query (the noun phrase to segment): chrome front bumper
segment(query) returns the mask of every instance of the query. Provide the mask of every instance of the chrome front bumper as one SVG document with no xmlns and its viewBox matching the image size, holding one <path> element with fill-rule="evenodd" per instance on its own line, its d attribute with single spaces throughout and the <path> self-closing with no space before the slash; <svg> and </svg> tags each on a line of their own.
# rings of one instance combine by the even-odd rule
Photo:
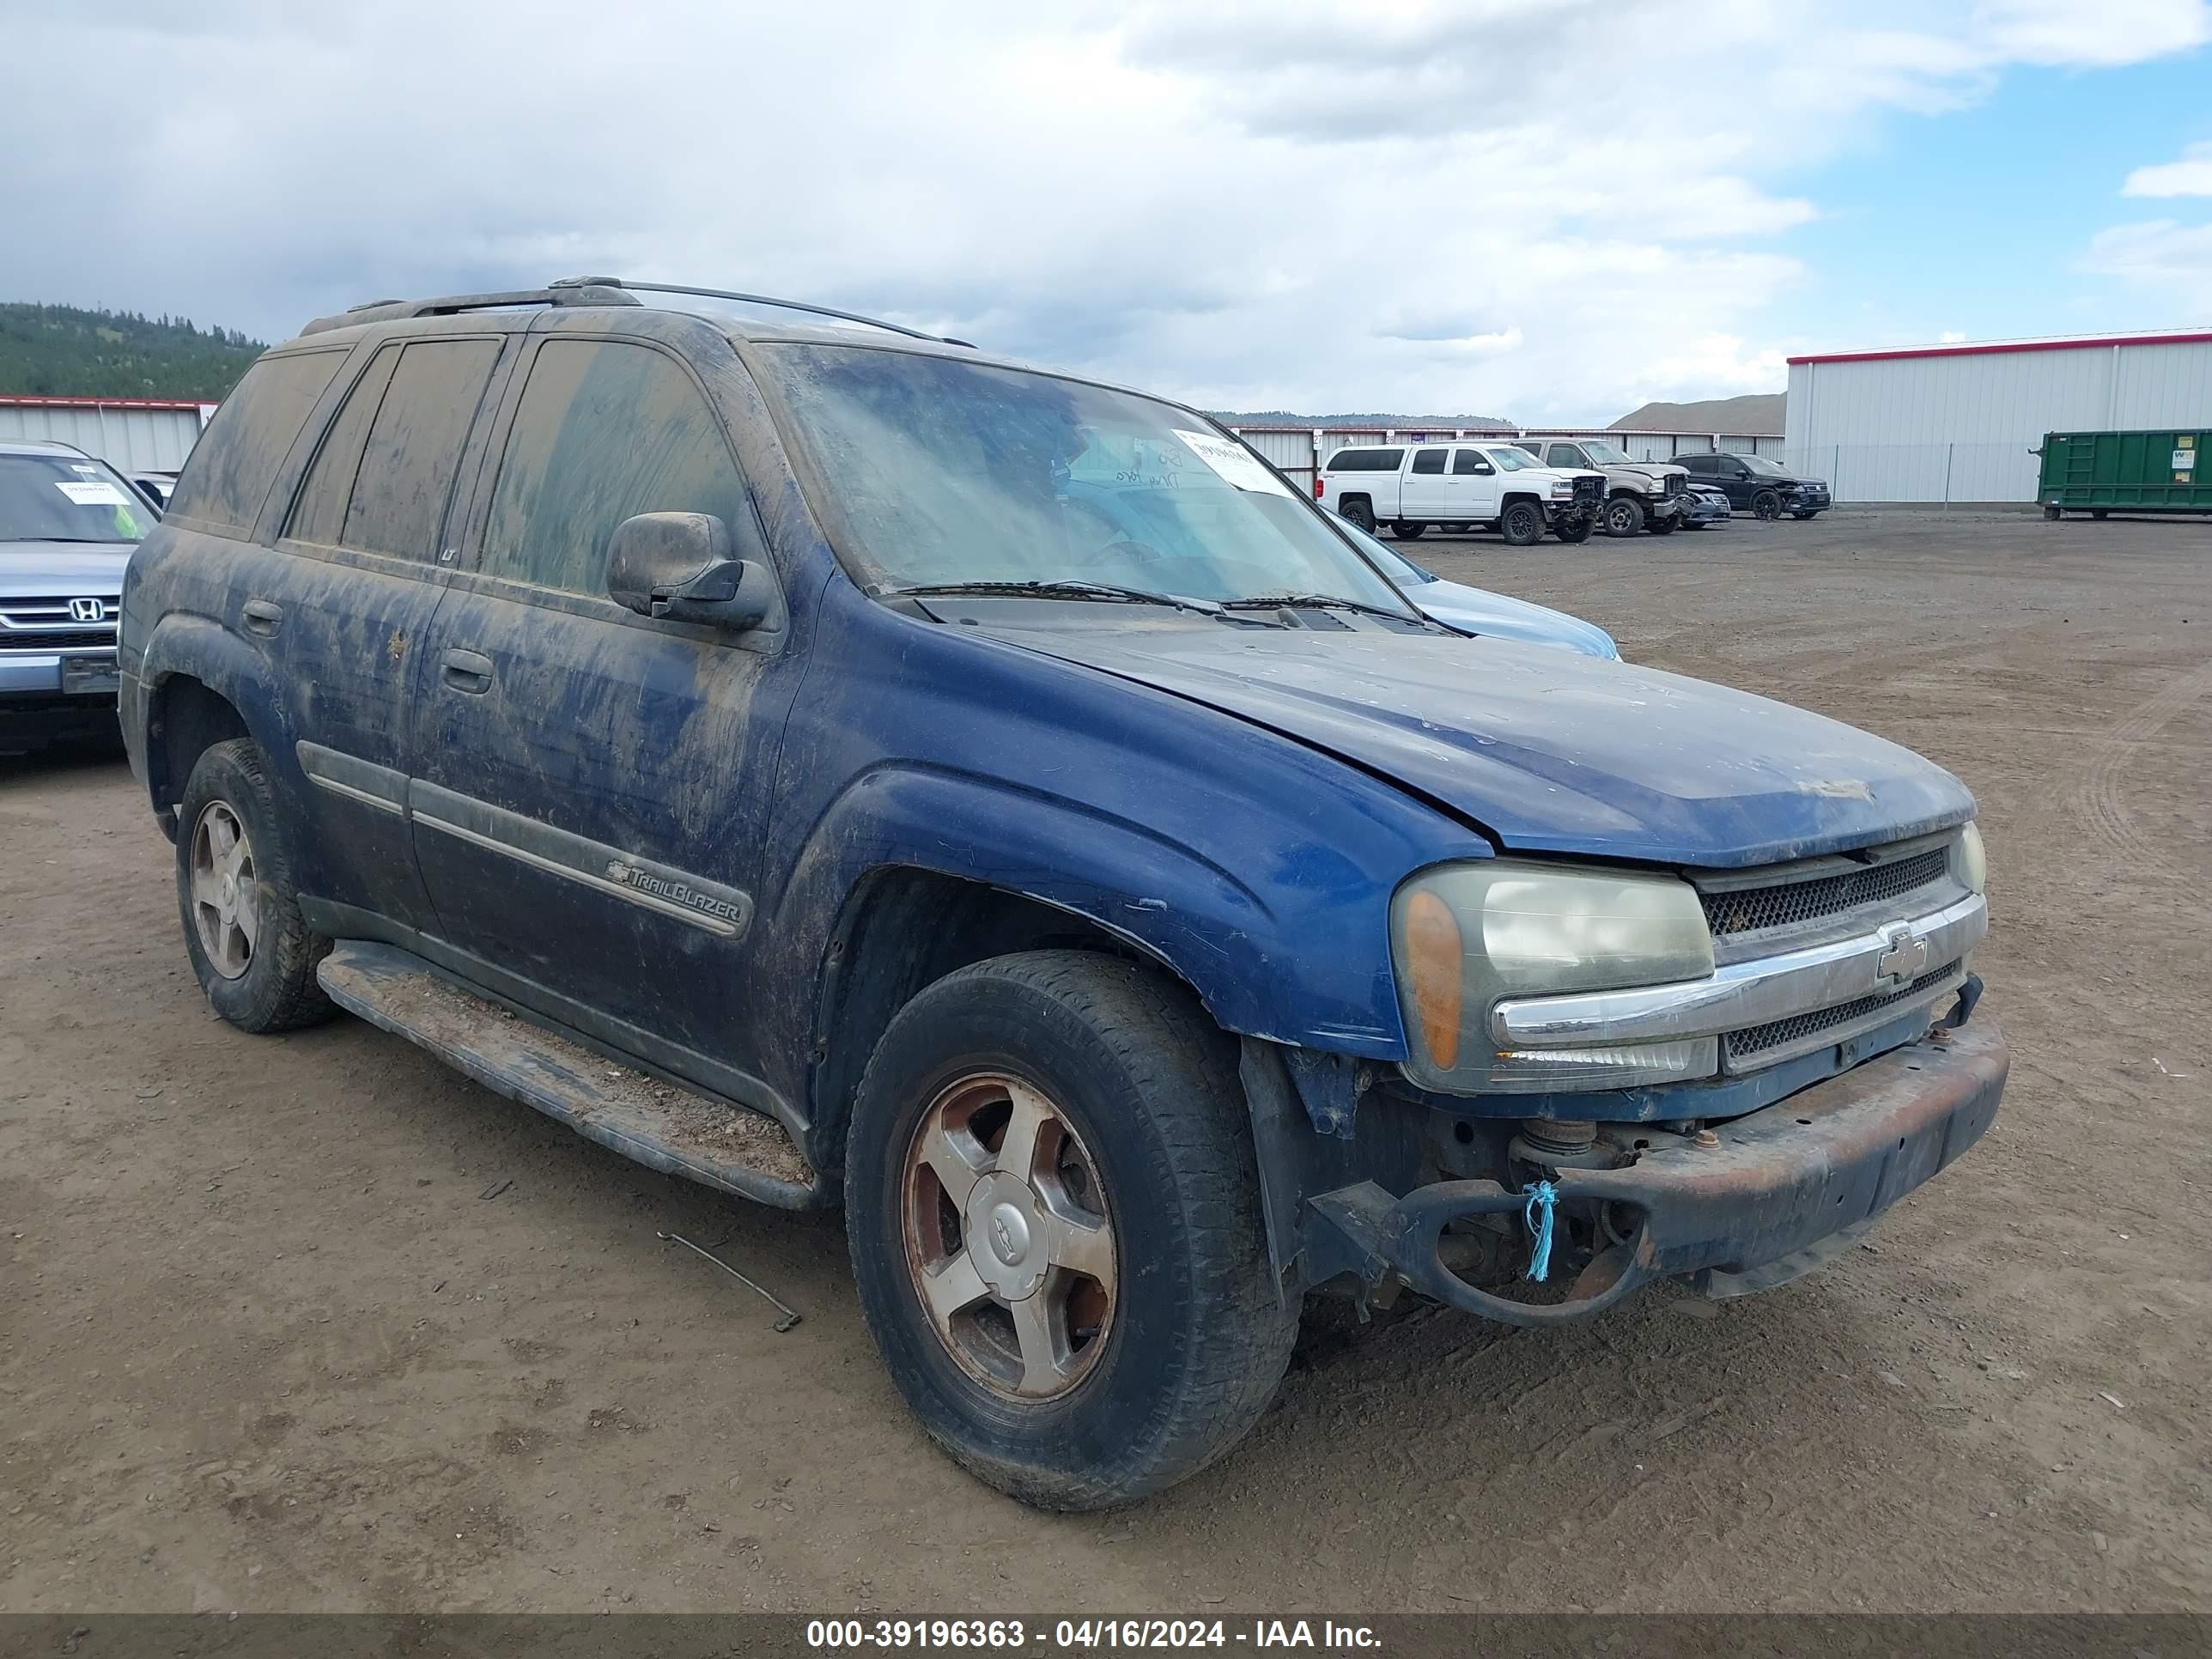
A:
<svg viewBox="0 0 2212 1659">
<path fill-rule="evenodd" d="M 1724 1058 L 1724 1069 L 1736 1073 L 1758 1069 L 1897 1019 L 1923 1002 L 1930 1005 L 1957 991 L 1966 978 L 1965 957 L 1987 933 L 1987 901 L 1977 893 L 1933 913 L 1843 939 L 1720 967 L 1707 978 L 1657 986 L 1500 1000 L 1492 1012 L 1492 1036 L 1502 1050 L 1672 1041 L 1738 1032 L 1866 1000 L 1873 1005 L 1856 1018 L 1822 1024 L 1802 1040 L 1764 1046 L 1750 1055 Z M 1930 976 L 1954 963 L 1954 970 Z"/>
</svg>

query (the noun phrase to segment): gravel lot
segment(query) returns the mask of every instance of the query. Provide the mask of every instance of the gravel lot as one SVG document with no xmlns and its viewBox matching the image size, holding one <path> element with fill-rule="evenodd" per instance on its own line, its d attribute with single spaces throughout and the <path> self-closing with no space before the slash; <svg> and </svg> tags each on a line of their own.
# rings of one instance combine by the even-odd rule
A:
<svg viewBox="0 0 2212 1659">
<path fill-rule="evenodd" d="M 0 1608 L 1243 1612 L 1524 1609 L 2212 1609 L 2212 1248 L 2206 1160 L 2212 853 L 2212 526 L 1844 510 L 1818 520 L 1569 548 L 1429 538 L 1409 550 L 1447 574 L 1572 609 L 1613 629 L 1629 657 L 1802 702 L 1918 748 L 1961 774 L 1983 800 L 1996 932 L 1978 962 L 2015 1048 L 2011 1090 L 1993 1136 L 1823 1275 L 1720 1307 L 1652 1291 L 1615 1316 L 1559 1333 L 1512 1333 L 1424 1311 L 1360 1328 L 1316 1312 L 1275 1411 L 1227 1464 L 1138 1510 L 1079 1519 L 1034 1515 L 975 1485 L 925 1443 L 879 1370 L 857 1316 L 837 1221 L 747 1210 L 624 1163 L 358 1022 L 259 1040 L 213 1021 L 185 965 L 170 883 L 170 854 L 118 760 L 74 756 L 0 769 Z M 806 1314 L 779 1336 L 765 1304 L 655 1231 L 710 1243 Z"/>
</svg>

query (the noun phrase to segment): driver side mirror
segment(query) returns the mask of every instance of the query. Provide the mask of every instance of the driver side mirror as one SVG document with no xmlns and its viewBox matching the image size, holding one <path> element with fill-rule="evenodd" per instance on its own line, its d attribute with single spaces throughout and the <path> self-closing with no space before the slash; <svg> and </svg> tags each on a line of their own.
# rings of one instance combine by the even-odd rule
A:
<svg viewBox="0 0 2212 1659">
<path fill-rule="evenodd" d="M 607 586 L 610 598 L 642 617 L 714 626 L 735 634 L 781 625 L 781 597 L 772 573 L 763 564 L 735 558 L 728 527 L 720 518 L 704 514 L 662 512 L 634 515 L 617 526 L 610 548 Z"/>
</svg>

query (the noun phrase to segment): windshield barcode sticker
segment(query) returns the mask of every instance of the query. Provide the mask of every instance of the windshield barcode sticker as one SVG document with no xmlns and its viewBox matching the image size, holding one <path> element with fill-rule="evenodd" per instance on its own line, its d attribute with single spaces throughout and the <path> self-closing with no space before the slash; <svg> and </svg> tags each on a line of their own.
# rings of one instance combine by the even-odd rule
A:
<svg viewBox="0 0 2212 1659">
<path fill-rule="evenodd" d="M 1296 495 L 1280 478 L 1249 452 L 1230 440 L 1191 430 L 1173 428 L 1176 435 L 1225 482 L 1241 489 Z"/>
<path fill-rule="evenodd" d="M 127 506 L 127 499 L 115 485 L 103 482 L 58 481 L 54 486 L 76 504 L 84 506 Z"/>
</svg>

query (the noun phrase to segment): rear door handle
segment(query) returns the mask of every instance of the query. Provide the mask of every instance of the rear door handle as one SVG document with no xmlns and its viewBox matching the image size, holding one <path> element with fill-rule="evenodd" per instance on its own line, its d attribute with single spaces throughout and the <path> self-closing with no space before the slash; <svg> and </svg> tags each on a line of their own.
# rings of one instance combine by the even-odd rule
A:
<svg viewBox="0 0 2212 1659">
<path fill-rule="evenodd" d="M 470 695 L 481 695 L 491 689 L 494 675 L 494 664 L 488 657 L 474 652 L 455 648 L 444 651 L 441 657 L 441 679 L 450 688 Z"/>
<path fill-rule="evenodd" d="M 248 599 L 242 607 L 242 616 L 247 630 L 264 636 L 275 635 L 283 620 L 283 609 L 274 603 L 264 599 Z"/>
</svg>

